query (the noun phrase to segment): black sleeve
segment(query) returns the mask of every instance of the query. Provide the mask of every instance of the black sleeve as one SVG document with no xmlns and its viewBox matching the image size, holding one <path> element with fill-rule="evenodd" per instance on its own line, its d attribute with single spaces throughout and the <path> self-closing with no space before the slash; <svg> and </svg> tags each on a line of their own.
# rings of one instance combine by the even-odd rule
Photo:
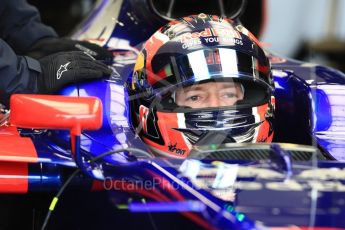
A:
<svg viewBox="0 0 345 230">
<path fill-rule="evenodd" d="M 41 71 L 39 62 L 37 60 L 27 57 L 21 56 L 17 56 L 11 48 L 0 38 L 0 102 L 8 107 L 10 95 L 16 93 L 35 93 L 38 91 L 37 86 L 37 81 Z"/>
<path fill-rule="evenodd" d="M 37 9 L 31 5 L 30 5 L 24 0 L 0 0 L 0 37 L 6 41 L 12 48 L 17 54 L 22 54 L 26 53 L 33 44 L 37 41 L 42 38 L 49 37 L 57 37 L 56 33 L 51 27 L 44 25 L 41 21 L 39 13 Z"/>
</svg>

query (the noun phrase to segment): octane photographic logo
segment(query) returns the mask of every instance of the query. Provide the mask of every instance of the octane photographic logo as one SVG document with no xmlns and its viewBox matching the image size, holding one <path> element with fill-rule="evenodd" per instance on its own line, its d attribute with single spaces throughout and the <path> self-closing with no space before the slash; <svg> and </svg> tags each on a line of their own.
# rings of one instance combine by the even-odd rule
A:
<svg viewBox="0 0 345 230">
<path fill-rule="evenodd" d="M 57 72 L 57 80 L 59 80 L 64 72 L 68 71 L 68 70 L 67 68 L 70 63 L 71 62 L 67 62 L 66 64 L 60 66 Z"/>
<path fill-rule="evenodd" d="M 164 178 L 159 177 L 155 177 L 149 180 L 144 180 L 141 178 L 137 180 L 122 179 L 118 180 L 107 176 L 103 182 L 103 188 L 108 191 L 112 190 L 119 191 L 137 191 L 141 190 L 152 191 L 159 189 L 168 190 L 175 189 L 173 190 L 178 190 L 180 185 L 179 184 L 175 182 L 171 182 L 167 183 Z"/>
</svg>

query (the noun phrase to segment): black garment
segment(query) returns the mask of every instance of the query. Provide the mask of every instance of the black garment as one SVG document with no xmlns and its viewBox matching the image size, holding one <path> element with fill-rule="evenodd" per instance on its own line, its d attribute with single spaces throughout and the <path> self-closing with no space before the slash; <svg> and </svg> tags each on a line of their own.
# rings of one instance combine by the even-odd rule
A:
<svg viewBox="0 0 345 230">
<path fill-rule="evenodd" d="M 37 93 L 38 91 L 37 83 L 39 75 L 41 71 L 39 62 L 31 58 L 22 56 L 17 56 L 9 46 L 0 38 L 0 102 L 8 106 L 9 98 L 11 94 L 18 93 Z"/>
<path fill-rule="evenodd" d="M 0 0 L 0 37 L 4 40 L 11 46 L 15 53 L 21 55 L 26 53 L 31 47 L 34 43 L 41 39 L 45 37 L 57 37 L 57 35 L 51 27 L 44 25 L 41 21 L 39 13 L 36 8 L 29 4 L 24 0 Z"/>
<path fill-rule="evenodd" d="M 4 104 L 8 107 L 10 95 L 14 93 L 37 93 L 52 94 L 69 84 L 97 79 L 111 75 L 111 69 L 102 62 L 111 63 L 113 58 L 112 53 L 106 49 L 95 44 L 89 43 L 85 41 L 75 41 L 70 39 L 58 38 L 52 29 L 42 24 L 38 13 L 36 9 L 25 2 L 25 0 L 7 0 L 0 3 L 0 75 L 0 102 Z M 25 54 L 31 57 L 19 56 Z"/>
<path fill-rule="evenodd" d="M 39 62 L 33 59 L 16 55 L 20 55 L 26 53 L 34 43 L 43 38 L 48 37 L 57 37 L 57 35 L 52 28 L 42 24 L 39 14 L 36 8 L 30 5 L 24 0 L 1 0 L 0 3 L 0 102 L 8 105 L 9 96 L 14 93 L 37 93 L 37 77 L 39 76 L 40 66 Z"/>
</svg>

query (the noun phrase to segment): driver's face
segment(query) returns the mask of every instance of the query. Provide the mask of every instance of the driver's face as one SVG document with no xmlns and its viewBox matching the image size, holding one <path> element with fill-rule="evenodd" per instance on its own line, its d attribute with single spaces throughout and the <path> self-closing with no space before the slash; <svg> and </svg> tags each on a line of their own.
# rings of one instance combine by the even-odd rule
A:
<svg viewBox="0 0 345 230">
<path fill-rule="evenodd" d="M 180 106 L 186 106 L 194 108 L 217 107 L 234 105 L 238 100 L 242 100 L 244 95 L 241 85 L 239 83 L 229 82 L 209 82 L 205 83 L 181 88 L 176 91 L 176 104 Z"/>
</svg>

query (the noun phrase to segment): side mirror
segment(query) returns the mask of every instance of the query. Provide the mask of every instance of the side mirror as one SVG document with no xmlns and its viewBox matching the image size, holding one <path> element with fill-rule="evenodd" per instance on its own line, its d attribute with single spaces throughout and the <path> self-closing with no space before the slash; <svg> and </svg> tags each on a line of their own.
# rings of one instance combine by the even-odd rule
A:
<svg viewBox="0 0 345 230">
<path fill-rule="evenodd" d="M 54 95 L 45 95 L 23 94 L 16 94 L 11 96 L 10 103 L 11 114 L 10 115 L 10 123 L 15 126 L 25 128 L 50 129 L 69 129 L 73 135 L 80 135 L 81 130 L 95 130 L 100 128 L 102 124 L 102 103 L 98 98 L 90 97 L 74 97 Z"/>
</svg>

